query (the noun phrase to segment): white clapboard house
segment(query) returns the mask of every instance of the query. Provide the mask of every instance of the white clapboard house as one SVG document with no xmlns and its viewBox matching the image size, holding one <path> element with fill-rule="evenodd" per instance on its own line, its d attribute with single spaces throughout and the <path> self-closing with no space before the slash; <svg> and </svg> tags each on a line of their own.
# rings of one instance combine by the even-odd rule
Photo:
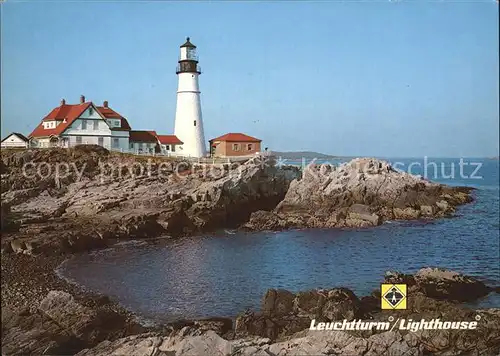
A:
<svg viewBox="0 0 500 356">
<path fill-rule="evenodd" d="M 91 102 L 85 102 L 85 97 L 81 96 L 79 104 L 66 104 L 65 99 L 62 100 L 60 105 L 52 110 L 40 123 L 29 136 L 31 147 L 68 147 L 80 144 L 94 144 L 113 149 L 121 149 L 126 150 L 129 146 L 129 132 L 131 129 L 126 119 L 112 109 L 108 107 L 108 102 L 104 101 L 103 106 L 97 106 Z"/>
<path fill-rule="evenodd" d="M 106 100 L 101 107 L 90 101 L 86 102 L 82 94 L 79 104 L 66 104 L 64 98 L 58 107 L 54 108 L 40 123 L 29 136 L 29 147 L 39 148 L 52 147 L 70 147 L 82 144 L 93 144 L 117 151 L 135 153 L 151 153 L 173 154 L 181 149 L 183 142 L 173 135 L 159 135 L 154 131 L 144 131 L 132 130 L 126 118 L 109 107 Z"/>
<path fill-rule="evenodd" d="M 15 132 L 12 132 L 1 141 L 1 148 L 27 148 L 29 144 L 29 139 L 23 135 L 19 133 Z"/>
</svg>

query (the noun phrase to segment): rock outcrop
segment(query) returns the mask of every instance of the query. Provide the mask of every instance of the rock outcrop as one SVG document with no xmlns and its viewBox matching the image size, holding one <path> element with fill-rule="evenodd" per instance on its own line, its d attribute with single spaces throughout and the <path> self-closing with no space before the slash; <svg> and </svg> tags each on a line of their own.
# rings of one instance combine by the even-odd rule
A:
<svg viewBox="0 0 500 356">
<path fill-rule="evenodd" d="M 235 333 L 239 336 L 257 335 L 271 339 L 275 339 L 298 332 L 308 327 L 312 319 L 325 322 L 342 319 L 352 320 L 362 316 L 360 302 L 353 292 L 345 288 L 336 288 L 329 290 L 311 290 L 294 294 L 285 290 L 269 290 L 265 295 L 262 301 L 261 313 L 246 311 L 237 317 L 235 327 Z"/>
<path fill-rule="evenodd" d="M 164 356 L 171 355 L 179 356 L 184 355 L 255 356 L 320 355 L 378 356 L 389 355 L 469 355 L 473 354 L 482 355 L 496 355 L 500 350 L 498 338 L 489 339 L 477 333 L 470 335 L 463 333 L 451 340 L 448 332 L 438 332 L 420 331 L 413 333 L 403 333 L 399 331 L 379 333 L 366 337 L 343 331 L 330 332 L 304 331 L 284 341 L 273 343 L 268 339 L 257 337 L 233 340 L 226 340 L 210 331 L 198 335 L 186 327 L 177 335 L 170 336 L 146 334 L 128 337 L 111 342 L 103 342 L 94 348 L 81 351 L 77 356 L 132 355 L 139 356 L 160 355 Z M 488 317 L 495 318 L 497 324 L 499 315 L 488 314 Z M 489 338 L 493 335 L 490 328 Z"/>
<path fill-rule="evenodd" d="M 56 149 L 1 152 L 5 171 L 2 175 L 2 205 L 9 206 L 8 221 L 2 220 L 2 247 L 4 252 L 55 254 L 80 251 L 105 246 L 116 238 L 135 238 L 188 235 L 223 228 L 235 227 L 248 220 L 251 213 L 263 209 L 271 210 L 283 199 L 291 181 L 301 175 L 299 169 L 288 167 L 279 168 L 275 166 L 271 157 L 256 157 L 242 164 L 201 164 L 164 158 L 148 158 L 112 153 L 98 146 L 78 146 L 71 149 Z M 19 227 L 19 232 L 9 233 L 13 226 Z"/>
<path fill-rule="evenodd" d="M 472 188 L 462 187 L 452 187 L 430 182 L 421 177 L 396 170 L 386 162 L 376 159 L 361 158 L 353 160 L 337 167 L 328 165 L 309 165 L 304 171 L 302 176 L 291 183 L 285 197 L 273 211 L 261 211 L 253 213 L 249 222 L 244 227 L 253 230 L 316 227 L 320 228 L 331 227 L 359 227 L 376 226 L 387 220 L 430 218 L 440 217 L 452 214 L 456 206 L 472 201 L 470 194 Z"/>
<path fill-rule="evenodd" d="M 126 319 L 121 315 L 104 307 L 90 308 L 75 301 L 70 294 L 59 291 L 51 291 L 38 307 L 29 308 L 15 312 L 2 308 L 2 354 L 11 355 L 71 355 L 86 347 L 90 347 L 108 339 L 114 339 L 128 335 L 139 333 L 145 331 L 141 326 Z"/>
<path fill-rule="evenodd" d="M 464 275 L 457 272 L 435 267 L 427 267 L 421 269 L 415 275 L 401 274 L 403 273 L 388 271 L 385 275 L 385 283 L 390 283 L 394 284 L 401 283 L 406 284 L 411 292 L 419 292 L 431 298 L 450 301 L 465 302 L 470 302 L 485 296 L 490 293 L 499 289 L 490 287 L 473 277 Z"/>
<path fill-rule="evenodd" d="M 320 289 L 296 293 L 272 289 L 264 295 L 260 313 L 246 312 L 239 316 L 232 331 L 232 321 L 223 317 L 194 321 L 183 321 L 147 330 L 115 313 L 106 302 L 91 307 L 75 299 L 67 293 L 59 291 L 50 291 L 40 304 L 14 313 L 8 310 L 2 310 L 2 355 L 24 355 L 29 354 L 94 356 L 101 355 L 269 355 L 327 355 L 331 354 L 352 355 L 494 355 L 500 352 L 500 309 L 473 310 L 449 300 L 426 295 L 426 284 L 420 276 L 434 279 L 445 279 L 452 275 L 454 283 L 440 284 L 442 290 L 466 290 L 472 283 L 483 290 L 488 288 L 478 280 L 450 271 L 424 268 L 414 275 L 407 275 L 396 272 L 388 272 L 385 277 L 385 283 L 409 283 L 407 310 L 380 310 L 380 293 L 375 292 L 371 295 L 359 298 L 347 288 Z M 477 328 L 440 330 L 420 329 L 409 330 L 397 327 L 393 330 L 388 329 L 338 330 L 309 330 L 312 318 L 317 323 L 321 321 L 363 320 L 367 322 L 387 322 L 391 316 L 397 319 L 457 321 L 477 322 Z"/>
<path fill-rule="evenodd" d="M 329 355 L 333 354 L 354 356 L 369 355 L 492 355 L 500 353 L 500 313 L 499 309 L 472 310 L 446 300 L 437 300 L 424 294 L 417 284 L 418 276 L 430 274 L 437 278 L 436 271 L 424 268 L 414 276 L 393 272 L 387 273 L 385 282 L 394 283 L 410 282 L 407 310 L 397 310 L 397 318 L 418 321 L 439 318 L 443 320 L 477 322 L 477 328 L 468 330 L 453 329 L 443 330 L 405 330 L 398 327 L 393 330 L 309 330 L 311 318 L 317 321 L 362 319 L 373 322 L 386 322 L 396 311 L 380 311 L 380 297 L 376 294 L 358 299 L 349 289 L 341 288 L 294 293 L 284 290 L 269 290 L 263 298 L 261 314 L 245 313 L 237 319 L 234 336 L 230 338 L 210 330 L 189 326 L 167 333 L 149 333 L 131 336 L 113 341 L 105 341 L 93 348 L 82 350 L 77 356 L 120 355 L 199 355 L 203 354 L 220 355 L 276 355 Z M 451 271 L 440 270 L 439 274 L 458 276 L 452 284 L 442 285 L 443 289 L 469 288 L 471 278 Z M 480 281 L 476 286 L 484 288 Z M 425 286 L 427 282 L 422 282 L 421 287 Z"/>
</svg>

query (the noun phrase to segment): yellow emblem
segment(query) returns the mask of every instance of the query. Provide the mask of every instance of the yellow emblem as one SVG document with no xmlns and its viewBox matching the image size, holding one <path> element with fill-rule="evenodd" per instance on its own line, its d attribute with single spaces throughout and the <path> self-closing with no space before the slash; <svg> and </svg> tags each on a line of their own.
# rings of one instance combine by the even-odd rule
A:
<svg viewBox="0 0 500 356">
<path fill-rule="evenodd" d="M 407 308 L 407 299 L 406 301 L 407 294 L 407 284 L 381 284 L 381 309 L 388 309 L 392 310 L 397 309 L 403 310 Z"/>
</svg>

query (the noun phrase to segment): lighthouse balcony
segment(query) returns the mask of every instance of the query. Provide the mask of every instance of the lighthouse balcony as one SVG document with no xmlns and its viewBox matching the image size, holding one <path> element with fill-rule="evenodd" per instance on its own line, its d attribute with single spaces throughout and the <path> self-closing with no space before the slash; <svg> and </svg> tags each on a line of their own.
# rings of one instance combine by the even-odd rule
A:
<svg viewBox="0 0 500 356">
<path fill-rule="evenodd" d="M 201 65 L 200 67 L 197 63 L 191 62 L 182 62 L 177 65 L 176 70 L 176 74 L 183 73 L 196 73 L 201 74 Z"/>
</svg>

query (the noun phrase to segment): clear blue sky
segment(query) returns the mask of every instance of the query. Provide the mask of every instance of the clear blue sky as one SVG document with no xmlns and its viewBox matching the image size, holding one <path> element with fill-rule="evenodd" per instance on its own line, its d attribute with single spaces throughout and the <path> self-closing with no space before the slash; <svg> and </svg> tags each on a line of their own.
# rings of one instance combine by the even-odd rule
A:
<svg viewBox="0 0 500 356">
<path fill-rule="evenodd" d="M 28 134 L 63 97 L 70 103 L 78 102 L 80 94 L 97 103 L 108 100 L 111 107 L 127 117 L 134 129 L 153 129 L 163 134 L 173 133 L 177 80 L 175 69 L 180 45 L 188 35 L 197 46 L 203 73 L 200 78 L 206 140 L 228 132 L 242 132 L 264 139 L 264 145 L 274 150 L 311 150 L 339 155 L 402 156 L 497 156 L 499 148 L 499 109 L 498 4 L 492 0 L 460 2 L 443 1 L 357 2 L 151 2 L 8 2 L 2 4 L 2 137 L 13 130 Z"/>
</svg>

